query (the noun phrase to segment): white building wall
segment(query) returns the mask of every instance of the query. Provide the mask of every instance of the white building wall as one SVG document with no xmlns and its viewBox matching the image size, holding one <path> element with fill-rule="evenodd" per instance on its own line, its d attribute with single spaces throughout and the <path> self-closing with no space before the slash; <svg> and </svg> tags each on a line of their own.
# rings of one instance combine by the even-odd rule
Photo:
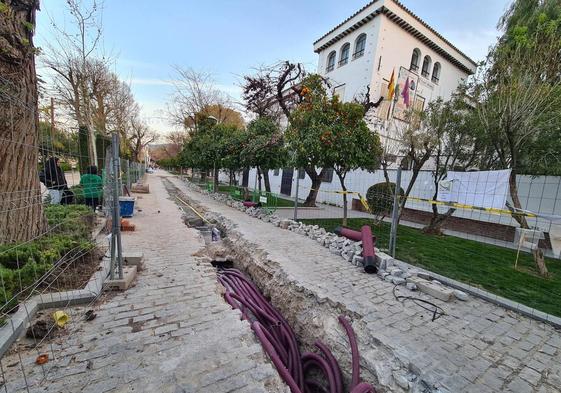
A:
<svg viewBox="0 0 561 393">
<path fill-rule="evenodd" d="M 348 35 L 338 42 L 319 53 L 318 68 L 318 73 L 330 79 L 333 88 L 340 88 L 344 86 L 344 94 L 341 98 L 344 102 L 352 101 L 358 94 L 365 93 L 367 87 L 371 82 L 372 71 L 376 63 L 378 57 L 376 53 L 379 36 L 381 22 L 380 18 L 376 18 Z M 354 60 L 353 55 L 357 38 L 363 33 L 367 34 L 364 55 Z M 339 66 L 341 50 L 346 43 L 350 43 L 350 49 L 349 60 L 347 64 Z M 328 56 L 332 51 L 336 51 L 336 61 L 334 70 L 327 72 Z"/>
<path fill-rule="evenodd" d="M 383 83 L 387 84 L 394 69 L 396 77 L 401 66 L 409 70 L 413 51 L 417 47 L 421 53 L 417 75 L 425 82 L 434 88 L 430 89 L 420 87 L 418 93 L 426 99 L 425 104 L 439 97 L 448 100 L 461 82 L 467 78 L 468 74 L 440 55 L 385 16 L 385 14 L 377 18 L 381 26 L 378 50 L 378 54 L 381 58 L 380 67 L 375 67 L 373 71 L 371 88 L 373 101 L 380 96 Z M 421 76 L 422 65 L 425 55 L 429 55 L 432 61 L 428 78 Z M 441 64 L 440 80 L 437 85 L 431 82 L 432 71 L 436 61 Z"/>
</svg>

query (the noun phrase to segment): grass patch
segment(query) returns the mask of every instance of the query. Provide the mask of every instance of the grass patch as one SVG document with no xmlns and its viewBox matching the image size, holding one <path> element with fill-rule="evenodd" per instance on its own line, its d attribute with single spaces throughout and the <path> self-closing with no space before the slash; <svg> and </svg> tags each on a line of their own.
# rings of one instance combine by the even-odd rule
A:
<svg viewBox="0 0 561 393">
<path fill-rule="evenodd" d="M 551 276 L 544 279 L 539 276 L 531 254 L 521 253 L 517 270 L 513 270 L 517 251 L 510 249 L 451 236 L 439 236 L 424 234 L 420 230 L 399 225 L 396 252 L 396 258 L 442 275 L 489 291 L 495 294 L 557 316 L 561 316 L 561 260 L 546 258 L 546 263 Z M 390 224 L 385 222 L 374 226 L 372 219 L 358 218 L 349 218 L 347 226 L 359 230 L 362 225 L 370 225 L 377 238 L 378 248 L 388 248 Z M 301 221 L 307 224 L 318 225 L 329 231 L 342 224 L 340 219 L 307 219 Z"/>
<path fill-rule="evenodd" d="M 292 207 L 294 206 L 294 202 L 293 200 L 284 198 L 277 195 L 277 206 L 275 207 Z M 222 193 L 229 194 L 235 190 L 236 189 L 241 189 L 241 187 L 239 186 L 233 186 L 220 184 L 219 187 L 219 192 Z M 298 206 L 301 207 L 303 206 L 303 203 L 299 202 Z"/>
</svg>

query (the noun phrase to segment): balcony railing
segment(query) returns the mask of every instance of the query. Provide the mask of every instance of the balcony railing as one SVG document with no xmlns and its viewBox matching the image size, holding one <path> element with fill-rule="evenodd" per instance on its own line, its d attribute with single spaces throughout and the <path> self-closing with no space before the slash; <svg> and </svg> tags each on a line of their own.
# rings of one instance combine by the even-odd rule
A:
<svg viewBox="0 0 561 393">
<path fill-rule="evenodd" d="M 327 66 L 326 71 L 329 72 L 333 71 L 334 67 L 334 64 L 331 64 Z"/>
<path fill-rule="evenodd" d="M 341 59 L 340 60 L 338 63 L 339 68 L 340 67 L 348 63 L 348 57 L 346 57 Z"/>
<path fill-rule="evenodd" d="M 353 60 L 363 56 L 364 54 L 364 49 L 363 49 L 361 50 L 360 50 L 354 53 L 352 57 L 353 59 Z"/>
</svg>

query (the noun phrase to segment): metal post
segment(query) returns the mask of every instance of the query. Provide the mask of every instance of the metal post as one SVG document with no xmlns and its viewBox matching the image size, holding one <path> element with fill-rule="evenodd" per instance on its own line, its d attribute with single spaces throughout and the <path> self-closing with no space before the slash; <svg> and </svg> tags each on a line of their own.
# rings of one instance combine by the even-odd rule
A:
<svg viewBox="0 0 561 393">
<path fill-rule="evenodd" d="M 214 162 L 213 169 L 212 182 L 213 180 L 213 190 L 215 193 L 218 192 L 216 181 L 216 175 L 217 177 L 216 170 L 216 162 Z"/>
<path fill-rule="evenodd" d="M 399 212 L 399 194 L 401 187 L 401 168 L 399 165 L 397 169 L 393 202 L 392 219 L 390 237 L 389 245 L 389 249 L 391 256 L 395 258 L 395 253 L 397 238 L 396 240 L 398 222 Z"/>
<path fill-rule="evenodd" d="M 112 135 L 112 148 L 113 174 L 112 172 L 113 182 L 112 231 L 111 242 L 111 270 L 110 275 L 113 280 L 114 276 L 115 267 L 117 267 L 119 280 L 123 278 L 122 252 L 122 248 L 120 226 L 120 209 L 119 200 L 121 184 L 120 179 L 119 139 L 118 135 L 115 131 Z"/>
<path fill-rule="evenodd" d="M 125 160 L 126 164 L 126 169 L 127 179 L 126 184 L 127 182 L 127 190 L 130 192 L 132 182 L 131 175 L 131 170 L 129 160 Z M 134 167 L 134 162 L 133 165 Z"/>
<path fill-rule="evenodd" d="M 257 187 L 258 175 L 257 166 L 255 169 L 255 179 L 253 192 L 253 196 L 252 200 L 255 202 L 259 201 L 257 196 L 257 201 L 255 197 L 257 192 Z"/>
<path fill-rule="evenodd" d="M 299 184 L 300 172 L 300 168 L 298 168 L 297 171 L 296 184 L 296 188 L 294 200 L 294 220 L 296 221 L 298 217 L 298 208 L 299 188 Z"/>
</svg>

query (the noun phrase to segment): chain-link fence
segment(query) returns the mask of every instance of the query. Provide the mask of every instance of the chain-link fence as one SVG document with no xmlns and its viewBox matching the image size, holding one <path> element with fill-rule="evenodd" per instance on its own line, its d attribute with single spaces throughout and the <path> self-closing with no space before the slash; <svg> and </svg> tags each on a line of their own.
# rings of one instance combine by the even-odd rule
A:
<svg viewBox="0 0 561 393">
<path fill-rule="evenodd" d="M 1 152 L 3 165 L 0 174 L 3 183 L 0 189 L 0 221 L 4 231 L 2 238 L 7 240 L 7 232 L 17 234 L 22 231 L 22 225 L 37 226 L 36 234 L 27 238 L 14 236 L 0 245 L 0 389 L 7 392 L 28 391 L 44 383 L 66 345 L 77 333 L 81 321 L 92 316 L 91 309 L 103 290 L 106 277 L 113 271 L 118 276 L 121 258 L 118 254 L 114 259 L 112 269 L 106 257 L 108 249 L 107 235 L 101 233 L 107 220 L 112 222 L 111 238 L 115 238 L 120 224 L 118 199 L 121 194 L 121 174 L 127 185 L 139 181 L 145 170 L 142 164 L 124 161 L 123 175 L 119 169 L 118 147 L 113 143 L 107 148 L 98 148 L 99 168 L 84 167 L 84 162 L 90 162 L 89 154 L 81 143 L 78 130 L 63 131 L 44 121 L 40 122 L 39 137 L 24 136 L 15 114 L 23 113 L 31 119 L 37 118 L 37 108 L 28 106 L 12 93 L 10 84 L 0 78 L 0 105 L 7 107 L 8 118 L 4 119 L 0 137 Z M 31 178 L 31 187 L 20 187 L 19 178 Z M 28 213 L 37 211 L 37 216 Z M 29 218 L 22 221 L 22 215 Z"/>
<path fill-rule="evenodd" d="M 381 170 L 373 172 L 355 171 L 347 175 L 343 187 L 336 173 L 331 170 L 321 171 L 321 181 L 314 182 L 305 171 L 291 168 L 268 171 L 268 178 L 254 169 L 238 173 L 234 180 L 229 173 L 220 173 L 219 192 L 226 193 L 237 199 L 260 202 L 266 207 L 269 200 L 275 199 L 274 211 L 278 216 L 313 223 L 332 231 L 343 225 L 359 230 L 364 225 L 371 225 L 377 247 L 403 261 L 438 274 L 490 292 L 493 294 L 556 316 L 561 316 L 561 206 L 561 177 L 517 175 L 515 185 L 510 180 L 509 171 L 451 172 L 435 181 L 435 171 L 425 170 L 415 173 L 409 170 Z M 194 178 L 212 191 L 212 176 Z"/>
</svg>

